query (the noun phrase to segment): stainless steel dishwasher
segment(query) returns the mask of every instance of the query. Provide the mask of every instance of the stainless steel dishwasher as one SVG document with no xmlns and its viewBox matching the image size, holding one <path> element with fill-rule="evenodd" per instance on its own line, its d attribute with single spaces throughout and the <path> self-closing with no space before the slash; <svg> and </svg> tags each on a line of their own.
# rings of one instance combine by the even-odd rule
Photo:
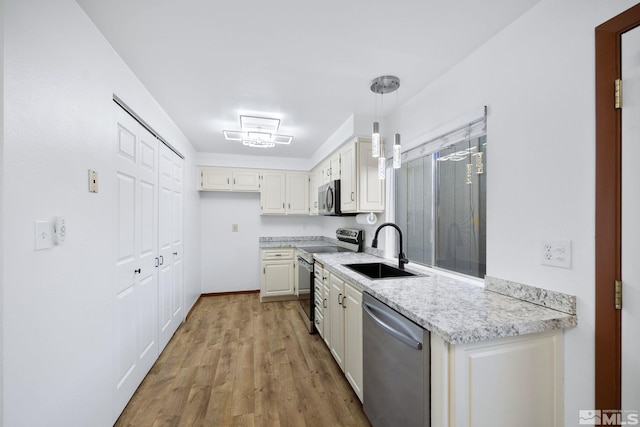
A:
<svg viewBox="0 0 640 427">
<path fill-rule="evenodd" d="M 374 427 L 397 426 L 430 426 L 430 363 L 429 332 L 424 329 L 365 292 L 363 298 L 363 405 L 365 414 Z"/>
</svg>

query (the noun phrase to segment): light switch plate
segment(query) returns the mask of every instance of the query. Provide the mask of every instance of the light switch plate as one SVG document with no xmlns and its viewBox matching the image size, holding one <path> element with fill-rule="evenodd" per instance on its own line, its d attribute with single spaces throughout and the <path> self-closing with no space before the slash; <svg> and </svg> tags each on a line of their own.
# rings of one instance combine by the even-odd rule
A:
<svg viewBox="0 0 640 427">
<path fill-rule="evenodd" d="M 98 175 L 97 171 L 91 170 L 88 171 L 89 179 L 89 192 L 96 193 L 98 192 Z"/>
<path fill-rule="evenodd" d="M 35 221 L 35 250 L 43 250 L 51 248 L 51 226 L 49 221 Z"/>
</svg>

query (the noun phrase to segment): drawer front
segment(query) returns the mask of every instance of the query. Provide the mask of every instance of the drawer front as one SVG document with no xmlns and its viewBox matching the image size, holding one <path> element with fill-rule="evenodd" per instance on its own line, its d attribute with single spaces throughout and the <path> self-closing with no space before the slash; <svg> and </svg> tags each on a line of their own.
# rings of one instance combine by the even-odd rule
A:
<svg viewBox="0 0 640 427">
<path fill-rule="evenodd" d="M 322 280 L 324 270 L 323 265 L 317 262 L 315 262 L 314 267 L 314 276 L 319 279 Z"/>
<path fill-rule="evenodd" d="M 315 318 L 314 323 L 315 321 L 315 327 L 320 336 L 324 338 L 324 328 L 323 315 L 316 307 L 315 314 Z"/>
<path fill-rule="evenodd" d="M 314 294 L 315 306 L 321 310 L 323 309 L 323 286 L 321 282 L 317 279 L 315 280 L 314 281 L 314 289 L 315 293 Z"/>
<path fill-rule="evenodd" d="M 262 252 L 262 259 L 265 260 L 290 259 L 293 259 L 294 255 L 294 249 L 264 249 Z"/>
</svg>

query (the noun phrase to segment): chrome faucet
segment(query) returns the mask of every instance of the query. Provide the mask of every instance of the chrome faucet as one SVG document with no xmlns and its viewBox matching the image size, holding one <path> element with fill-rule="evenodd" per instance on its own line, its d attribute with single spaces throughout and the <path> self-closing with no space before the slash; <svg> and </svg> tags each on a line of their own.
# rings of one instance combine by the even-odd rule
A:
<svg viewBox="0 0 640 427">
<path fill-rule="evenodd" d="M 388 222 L 389 223 L 384 223 L 379 226 L 376 231 L 372 243 L 372 248 L 377 248 L 378 244 L 378 233 L 383 227 L 390 226 L 396 229 L 399 235 L 399 241 L 398 268 L 404 270 L 404 264 L 410 263 L 403 252 L 403 241 L 402 232 L 400 228 L 396 224 Z"/>
</svg>

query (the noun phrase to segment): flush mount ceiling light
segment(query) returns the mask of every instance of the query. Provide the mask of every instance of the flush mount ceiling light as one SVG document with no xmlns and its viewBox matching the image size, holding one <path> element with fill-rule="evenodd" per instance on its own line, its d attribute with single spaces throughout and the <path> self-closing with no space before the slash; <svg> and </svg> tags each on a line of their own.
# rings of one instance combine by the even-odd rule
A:
<svg viewBox="0 0 640 427">
<path fill-rule="evenodd" d="M 377 102 L 375 107 L 374 119 L 372 133 L 372 157 L 378 157 L 378 176 L 381 180 L 385 178 L 386 162 L 381 144 L 379 128 L 379 123 L 377 120 Z M 386 75 L 378 77 L 371 81 L 370 86 L 370 90 L 375 94 L 381 95 L 381 105 L 382 103 L 382 95 L 396 91 L 400 86 L 400 79 L 395 76 Z M 394 156 L 393 167 L 397 169 L 401 167 L 400 153 L 401 149 L 400 142 L 400 134 L 395 133 L 395 141 L 393 149 Z"/>
<path fill-rule="evenodd" d="M 222 132 L 225 138 L 230 141 L 241 141 L 243 145 L 256 148 L 271 148 L 276 146 L 276 144 L 290 144 L 293 138 L 293 136 L 277 134 L 281 120 L 272 118 L 240 115 L 241 130 L 223 130 Z"/>
</svg>

